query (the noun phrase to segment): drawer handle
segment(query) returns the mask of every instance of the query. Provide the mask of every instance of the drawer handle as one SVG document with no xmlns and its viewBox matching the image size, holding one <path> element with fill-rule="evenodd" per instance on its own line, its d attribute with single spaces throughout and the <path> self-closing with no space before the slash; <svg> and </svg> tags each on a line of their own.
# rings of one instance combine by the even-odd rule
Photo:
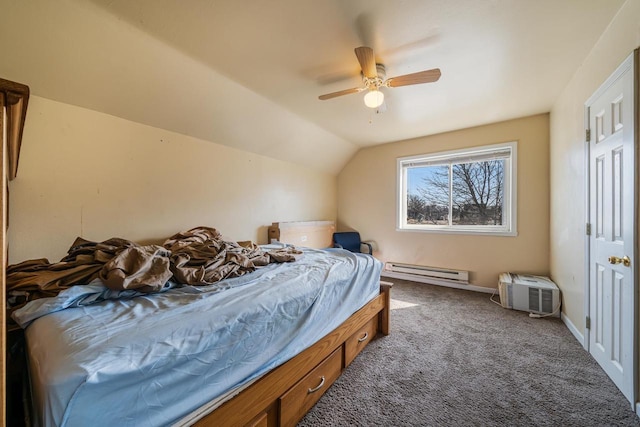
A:
<svg viewBox="0 0 640 427">
<path fill-rule="evenodd" d="M 361 338 L 358 339 L 358 342 L 363 342 L 368 339 L 368 332 L 365 332 L 365 335 Z"/>
<path fill-rule="evenodd" d="M 308 394 L 314 393 L 315 392 L 322 388 L 325 382 L 325 376 L 323 376 L 322 375 L 320 384 L 316 387 L 312 389 L 313 388 L 309 388 L 308 390 Z"/>
</svg>

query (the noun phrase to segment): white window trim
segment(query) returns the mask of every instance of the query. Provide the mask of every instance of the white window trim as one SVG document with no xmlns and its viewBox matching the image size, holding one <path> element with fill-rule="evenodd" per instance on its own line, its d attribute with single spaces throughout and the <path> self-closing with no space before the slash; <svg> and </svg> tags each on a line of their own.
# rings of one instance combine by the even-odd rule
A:
<svg viewBox="0 0 640 427">
<path fill-rule="evenodd" d="M 463 234 L 497 236 L 517 236 L 517 141 L 478 147 L 473 147 L 443 152 L 433 153 L 397 158 L 397 168 L 396 231 L 453 234 Z M 511 159 L 508 166 L 505 170 L 504 182 L 505 186 L 504 197 L 505 202 L 504 214 L 508 226 L 441 226 L 433 225 L 429 226 L 405 224 L 406 216 L 406 184 L 405 164 L 422 161 L 435 162 L 439 160 L 445 160 L 465 155 L 476 156 L 505 149 L 511 149 Z"/>
</svg>

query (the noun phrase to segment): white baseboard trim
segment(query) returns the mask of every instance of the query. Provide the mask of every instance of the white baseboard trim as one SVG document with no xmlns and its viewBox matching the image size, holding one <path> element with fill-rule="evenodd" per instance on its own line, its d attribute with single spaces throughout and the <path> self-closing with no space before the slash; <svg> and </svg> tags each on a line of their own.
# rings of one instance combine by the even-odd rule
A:
<svg viewBox="0 0 640 427">
<path fill-rule="evenodd" d="M 583 334 L 579 331 L 569 318 L 563 313 L 561 313 L 561 319 L 565 324 L 570 331 L 578 341 L 583 347 L 585 346 Z"/>
<path fill-rule="evenodd" d="M 423 277 L 410 274 L 393 272 L 383 270 L 381 273 L 381 277 L 395 278 L 410 281 L 459 289 L 488 293 L 492 293 L 497 292 L 497 288 L 491 288 L 455 282 L 443 279 L 431 278 Z"/>
</svg>

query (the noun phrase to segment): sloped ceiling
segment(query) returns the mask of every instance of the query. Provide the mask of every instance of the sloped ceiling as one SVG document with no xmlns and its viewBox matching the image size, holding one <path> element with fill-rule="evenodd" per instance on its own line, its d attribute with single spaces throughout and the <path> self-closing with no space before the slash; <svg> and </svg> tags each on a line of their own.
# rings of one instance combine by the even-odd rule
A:
<svg viewBox="0 0 640 427">
<path fill-rule="evenodd" d="M 33 94 L 307 166 L 336 174 L 360 147 L 411 138 L 549 111 L 553 102 L 623 3 L 623 0 L 259 0 L 55 0 L 0 0 L 3 21 L 0 27 L 0 76 L 30 85 Z M 386 112 L 379 114 L 363 105 L 361 93 L 320 102 L 317 95 L 362 85 L 358 64 L 352 49 L 361 45 L 372 46 L 389 77 L 439 67 L 443 77 L 436 83 L 390 89 L 386 91 Z"/>
</svg>

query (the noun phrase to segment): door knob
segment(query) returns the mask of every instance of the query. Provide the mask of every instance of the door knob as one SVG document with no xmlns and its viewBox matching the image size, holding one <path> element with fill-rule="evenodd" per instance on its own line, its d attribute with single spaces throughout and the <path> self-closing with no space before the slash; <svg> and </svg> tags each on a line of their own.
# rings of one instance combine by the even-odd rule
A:
<svg viewBox="0 0 640 427">
<path fill-rule="evenodd" d="M 625 267 L 629 267 L 631 263 L 629 257 L 627 256 L 622 257 L 622 258 L 614 256 L 610 256 L 608 259 L 608 262 L 613 265 L 622 263 Z"/>
</svg>

